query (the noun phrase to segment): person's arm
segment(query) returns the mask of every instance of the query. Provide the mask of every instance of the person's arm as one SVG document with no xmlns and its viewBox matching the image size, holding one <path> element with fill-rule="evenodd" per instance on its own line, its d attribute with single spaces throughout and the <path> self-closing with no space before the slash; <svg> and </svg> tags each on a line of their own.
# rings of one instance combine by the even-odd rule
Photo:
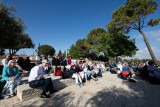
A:
<svg viewBox="0 0 160 107">
<path fill-rule="evenodd" d="M 19 76 L 19 72 L 18 74 L 19 70 L 18 67 L 16 67 L 14 68 L 15 72 L 14 70 L 15 74 L 16 72 L 15 77 L 18 78 Z"/>
<path fill-rule="evenodd" d="M 6 66 L 3 70 L 2 75 L 2 79 L 8 81 L 9 81 L 10 78 L 9 77 L 7 73 L 7 69 L 8 69 Z"/>
</svg>

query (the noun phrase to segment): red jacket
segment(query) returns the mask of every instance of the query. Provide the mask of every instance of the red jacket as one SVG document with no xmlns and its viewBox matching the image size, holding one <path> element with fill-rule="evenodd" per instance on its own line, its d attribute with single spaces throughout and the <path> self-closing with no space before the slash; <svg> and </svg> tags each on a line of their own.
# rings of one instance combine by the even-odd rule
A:
<svg viewBox="0 0 160 107">
<path fill-rule="evenodd" d="M 71 65 L 71 60 L 68 60 L 69 65 Z"/>
</svg>

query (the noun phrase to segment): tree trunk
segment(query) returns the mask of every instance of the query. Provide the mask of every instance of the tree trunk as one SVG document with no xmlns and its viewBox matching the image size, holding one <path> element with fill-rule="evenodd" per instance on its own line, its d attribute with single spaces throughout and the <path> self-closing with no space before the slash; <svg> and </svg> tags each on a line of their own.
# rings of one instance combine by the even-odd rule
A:
<svg viewBox="0 0 160 107">
<path fill-rule="evenodd" d="M 117 56 L 116 55 L 116 65 L 118 60 Z"/>
<path fill-rule="evenodd" d="M 144 39 L 146 45 L 152 58 L 155 65 L 158 66 L 158 63 L 156 59 L 152 50 L 146 37 L 144 33 L 140 30 L 139 31 L 142 35 Z"/>
</svg>

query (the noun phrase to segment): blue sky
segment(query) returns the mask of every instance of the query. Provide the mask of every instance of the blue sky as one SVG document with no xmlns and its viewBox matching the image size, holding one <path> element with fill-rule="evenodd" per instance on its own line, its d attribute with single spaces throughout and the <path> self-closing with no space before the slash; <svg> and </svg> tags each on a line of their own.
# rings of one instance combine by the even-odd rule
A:
<svg viewBox="0 0 160 107">
<path fill-rule="evenodd" d="M 17 9 L 17 16 L 21 17 L 25 21 L 27 28 L 25 32 L 29 33 L 29 34 L 36 46 L 36 49 L 39 43 L 42 44 L 40 45 L 47 44 L 53 46 L 56 50 L 57 53 L 60 49 L 63 51 L 69 49 L 71 45 L 77 41 L 79 39 L 86 38 L 88 33 L 93 29 L 95 28 L 102 27 L 106 29 L 105 25 L 110 22 L 111 18 L 112 19 L 111 15 L 114 10 L 118 9 L 121 5 L 125 4 L 125 0 L 3 0 L 1 1 L 5 4 L 12 5 Z M 143 30 L 146 34 L 149 42 L 158 60 L 160 60 L 160 25 L 157 26 L 144 28 Z M 136 45 L 139 49 L 136 56 L 134 57 L 141 58 L 146 57 L 146 58 L 150 57 L 145 45 L 142 37 L 139 32 L 133 30 L 129 34 L 132 38 L 136 38 Z M 27 55 L 32 55 L 35 49 L 23 49 L 18 52 L 18 54 L 24 53 L 23 52 L 27 53 Z M 158 5 L 158 10 L 153 14 L 152 14 L 147 18 L 160 18 L 160 6 L 159 7 Z M 155 1 L 160 5 L 160 0 L 153 0 Z"/>
</svg>

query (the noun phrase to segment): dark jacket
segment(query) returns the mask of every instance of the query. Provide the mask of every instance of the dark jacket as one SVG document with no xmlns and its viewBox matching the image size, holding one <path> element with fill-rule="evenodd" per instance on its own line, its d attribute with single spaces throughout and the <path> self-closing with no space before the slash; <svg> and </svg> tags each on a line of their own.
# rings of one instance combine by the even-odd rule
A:
<svg viewBox="0 0 160 107">
<path fill-rule="evenodd" d="M 76 72 L 78 72 L 78 73 L 84 70 L 80 67 L 78 66 L 80 65 L 76 66 Z"/>
<path fill-rule="evenodd" d="M 69 60 L 64 60 L 63 62 L 63 66 L 67 66 L 69 64 L 68 61 Z"/>
<path fill-rule="evenodd" d="M 72 66 L 69 72 L 69 78 L 72 78 L 73 74 L 76 73 L 76 69 L 73 69 Z"/>
<path fill-rule="evenodd" d="M 52 61 L 52 65 L 59 66 L 60 64 L 60 63 L 59 59 L 57 59 L 54 57 Z"/>
</svg>

